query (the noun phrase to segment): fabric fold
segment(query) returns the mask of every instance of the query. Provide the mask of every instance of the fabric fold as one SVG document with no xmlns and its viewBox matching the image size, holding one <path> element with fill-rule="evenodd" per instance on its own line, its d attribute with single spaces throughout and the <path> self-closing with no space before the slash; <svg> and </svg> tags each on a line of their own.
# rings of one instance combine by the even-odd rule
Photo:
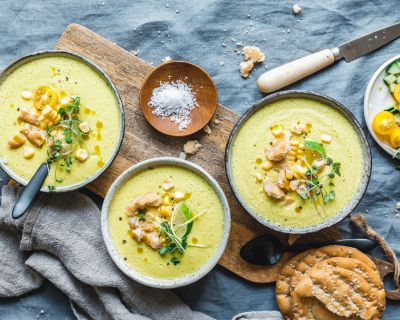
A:
<svg viewBox="0 0 400 320">
<path fill-rule="evenodd" d="M 15 221 L 11 217 L 11 211 L 19 191 L 14 188 L 5 187 L 3 191 L 1 216 L 3 223 L 1 229 L 10 228 L 14 230 L 21 230 L 22 234 L 20 245 L 22 252 L 18 250 L 18 240 L 16 239 L 13 247 L 9 246 L 9 251 L 3 260 L 8 261 L 15 250 L 21 257 L 14 262 L 21 268 L 25 268 L 26 277 L 31 276 L 30 285 L 26 288 L 19 282 L 15 286 L 11 279 L 16 277 L 9 267 L 8 273 L 4 273 L 6 280 L 4 286 L 4 296 L 10 296 L 6 286 L 24 288 L 23 293 L 40 286 L 42 279 L 40 275 L 47 279 L 64 292 L 78 308 L 94 319 L 139 319 L 186 319 L 191 320 L 212 319 L 208 316 L 193 311 L 176 296 L 172 291 L 150 288 L 146 287 L 127 278 L 116 266 L 110 257 L 107 251 L 101 235 L 100 216 L 100 211 L 90 198 L 80 193 L 42 195 L 24 217 Z M 24 265 L 24 256 L 29 252 L 33 252 Z M 18 288 L 13 295 L 19 295 L 22 291 Z"/>
</svg>

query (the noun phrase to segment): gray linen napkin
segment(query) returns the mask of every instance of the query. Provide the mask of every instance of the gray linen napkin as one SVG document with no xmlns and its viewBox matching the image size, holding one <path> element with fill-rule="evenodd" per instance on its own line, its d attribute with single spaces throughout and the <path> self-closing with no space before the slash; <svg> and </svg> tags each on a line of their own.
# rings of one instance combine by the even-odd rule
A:
<svg viewBox="0 0 400 320">
<path fill-rule="evenodd" d="M 41 195 L 27 214 L 19 220 L 12 220 L 11 212 L 19 191 L 16 187 L 3 186 L 0 213 L 0 297 L 12 297 L 19 296 L 39 287 L 45 278 L 51 282 L 68 296 L 74 313 L 79 320 L 88 320 L 163 319 L 206 320 L 211 318 L 201 313 L 193 311 L 178 298 L 172 291 L 149 288 L 135 282 L 128 278 L 115 266 L 106 249 L 101 234 L 99 210 L 92 200 L 80 193 L 57 194 Z M 239 314 L 233 319 L 277 319 L 274 313 L 251 313 Z"/>
</svg>

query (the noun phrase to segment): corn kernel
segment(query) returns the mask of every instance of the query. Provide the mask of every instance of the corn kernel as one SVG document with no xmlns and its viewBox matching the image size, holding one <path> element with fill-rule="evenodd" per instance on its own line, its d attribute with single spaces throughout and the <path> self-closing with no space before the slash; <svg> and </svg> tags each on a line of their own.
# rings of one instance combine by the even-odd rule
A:
<svg viewBox="0 0 400 320">
<path fill-rule="evenodd" d="M 166 206 L 165 205 L 163 214 L 165 217 L 169 217 L 168 218 L 172 216 L 172 207 L 170 206 Z"/>
<path fill-rule="evenodd" d="M 31 99 L 33 95 L 31 91 L 22 91 L 21 93 L 21 97 L 25 100 L 29 100 Z"/>
<path fill-rule="evenodd" d="M 61 99 L 60 106 L 64 107 L 70 105 L 74 102 L 74 97 L 70 96 L 66 96 L 68 97 L 63 97 L 65 98 Z"/>
<path fill-rule="evenodd" d="M 326 134 L 321 134 L 321 139 L 322 143 L 328 144 L 332 141 L 332 137 L 330 135 Z"/>
<path fill-rule="evenodd" d="M 297 149 L 297 155 L 302 156 L 304 155 L 305 151 L 303 149 L 299 149 L 298 151 Z"/>
<path fill-rule="evenodd" d="M 171 204 L 171 200 L 169 195 L 167 194 L 165 194 L 162 198 L 162 204 L 166 206 L 172 205 Z"/>
<path fill-rule="evenodd" d="M 53 110 L 51 106 L 47 105 L 46 105 L 38 119 L 39 121 L 44 122 L 44 124 L 50 127 L 58 123 L 61 119 L 60 115 L 54 110 Z"/>
<path fill-rule="evenodd" d="M 169 179 L 165 180 L 162 186 L 165 191 L 169 191 L 175 187 L 175 184 L 172 178 L 167 178 Z"/>
<path fill-rule="evenodd" d="M 88 154 L 86 150 L 84 149 L 78 149 L 75 154 L 75 158 L 80 161 L 83 162 L 87 160 L 88 156 Z"/>
<path fill-rule="evenodd" d="M 162 205 L 158 208 L 158 211 L 160 215 L 164 216 L 165 211 L 165 207 L 166 206 Z"/>
<path fill-rule="evenodd" d="M 9 144 L 11 148 L 16 149 L 20 147 L 25 143 L 25 139 L 20 134 L 16 134 L 8 140 Z"/>
<path fill-rule="evenodd" d="M 267 171 L 271 169 L 273 166 L 273 165 L 270 161 L 267 161 L 263 162 L 261 166 L 262 166 L 262 169 Z"/>
<path fill-rule="evenodd" d="M 312 129 L 312 125 L 309 121 L 307 124 L 306 122 L 306 130 L 309 131 Z"/>
<path fill-rule="evenodd" d="M 23 151 L 23 155 L 25 159 L 29 159 L 33 158 L 33 157 L 35 153 L 34 149 L 29 147 L 25 147 Z"/>
<path fill-rule="evenodd" d="M 292 170 L 286 170 L 285 173 L 286 178 L 290 180 L 291 179 L 293 178 L 293 174 L 294 174 Z"/>
<path fill-rule="evenodd" d="M 299 146 L 299 141 L 297 140 L 290 140 L 290 144 L 292 147 L 296 147 Z"/>
<path fill-rule="evenodd" d="M 86 134 L 89 133 L 90 129 L 90 127 L 88 123 L 86 122 L 81 122 L 79 125 L 79 129 L 84 133 Z"/>
<path fill-rule="evenodd" d="M 303 143 L 299 143 L 298 148 L 300 149 L 304 149 L 305 147 Z"/>
<path fill-rule="evenodd" d="M 263 181 L 263 175 L 261 173 L 257 173 L 256 176 L 256 181 L 259 182 Z"/>
<path fill-rule="evenodd" d="M 179 191 L 175 191 L 177 192 L 174 192 L 173 197 L 175 201 L 180 201 L 184 199 L 185 197 L 183 193 Z"/>
<path fill-rule="evenodd" d="M 290 156 L 296 156 L 297 152 L 296 154 L 296 151 L 291 150 L 288 154 Z"/>
<path fill-rule="evenodd" d="M 275 125 L 271 127 L 271 131 L 272 133 L 275 137 L 279 137 L 283 135 L 284 129 L 282 125 Z"/>
<path fill-rule="evenodd" d="M 303 177 L 307 171 L 308 170 L 304 167 L 300 165 L 295 165 L 294 170 L 294 174 L 298 174 L 296 175 Z"/>
</svg>

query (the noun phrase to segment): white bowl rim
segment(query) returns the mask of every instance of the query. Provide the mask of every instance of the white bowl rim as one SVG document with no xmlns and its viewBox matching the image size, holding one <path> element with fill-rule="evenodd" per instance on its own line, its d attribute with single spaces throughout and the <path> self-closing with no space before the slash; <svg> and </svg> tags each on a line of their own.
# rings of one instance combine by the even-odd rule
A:
<svg viewBox="0 0 400 320">
<path fill-rule="evenodd" d="M 228 241 L 231 223 L 230 208 L 226 196 L 216 180 L 206 171 L 200 166 L 189 161 L 173 157 L 159 157 L 142 161 L 132 166 L 122 173 L 112 184 L 104 200 L 101 212 L 101 226 L 103 238 L 110 256 L 119 269 L 130 278 L 144 285 L 161 289 L 167 289 L 176 288 L 188 285 L 200 279 L 210 272 L 218 262 L 224 251 Z M 224 228 L 222 237 L 217 249 L 211 259 L 203 266 L 191 274 L 186 275 L 182 277 L 171 279 L 156 279 L 142 274 L 136 271 L 127 265 L 115 247 L 108 230 L 108 218 L 109 208 L 116 192 L 122 184 L 135 174 L 148 168 L 163 165 L 173 165 L 182 167 L 198 174 L 207 181 L 217 194 L 220 201 L 223 207 L 224 215 Z"/>
<path fill-rule="evenodd" d="M 385 151 L 393 157 L 396 152 L 397 151 L 379 139 L 372 128 L 370 119 L 367 117 L 368 111 L 368 107 L 372 89 L 373 86 L 382 72 L 384 72 L 389 65 L 396 60 L 400 59 L 400 54 L 389 59 L 382 64 L 376 71 L 371 78 L 366 89 L 364 97 L 364 119 L 371 135 L 377 144 Z"/>
</svg>

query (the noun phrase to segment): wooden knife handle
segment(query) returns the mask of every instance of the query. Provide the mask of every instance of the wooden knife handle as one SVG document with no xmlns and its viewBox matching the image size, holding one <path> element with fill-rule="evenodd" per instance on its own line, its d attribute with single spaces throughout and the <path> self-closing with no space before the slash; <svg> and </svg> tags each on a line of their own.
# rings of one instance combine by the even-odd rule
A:
<svg viewBox="0 0 400 320">
<path fill-rule="evenodd" d="M 332 64 L 340 56 L 337 48 L 333 49 L 326 49 L 316 53 L 309 55 L 288 63 L 264 73 L 258 78 L 257 83 L 259 90 L 266 93 L 270 93 L 289 85 L 314 73 Z"/>
</svg>

